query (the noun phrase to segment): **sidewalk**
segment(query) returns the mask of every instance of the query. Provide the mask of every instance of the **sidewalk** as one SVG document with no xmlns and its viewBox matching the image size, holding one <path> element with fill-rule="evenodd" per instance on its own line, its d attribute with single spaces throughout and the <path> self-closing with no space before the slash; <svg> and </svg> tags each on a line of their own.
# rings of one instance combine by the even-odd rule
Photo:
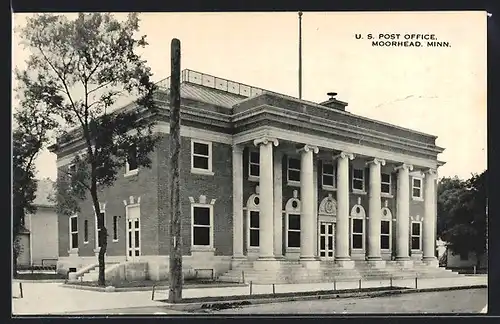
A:
<svg viewBox="0 0 500 324">
<path fill-rule="evenodd" d="M 155 292 L 155 300 L 151 300 L 151 291 L 103 292 L 66 288 L 61 283 L 37 283 L 27 282 L 23 285 L 23 298 L 13 298 L 12 310 L 14 315 L 34 315 L 63 314 L 67 312 L 82 312 L 95 310 L 134 307 L 150 307 L 165 306 L 164 302 L 158 300 L 165 300 L 168 296 L 168 291 L 164 289 Z M 487 285 L 487 275 L 466 277 L 427 279 L 419 279 L 417 283 L 419 289 L 483 285 Z M 183 298 L 222 297 L 250 295 L 250 286 L 242 286 L 238 287 L 210 288 L 192 288 L 183 290 Z M 274 293 L 317 291 L 335 289 L 333 283 L 313 283 L 311 284 L 282 284 L 274 286 Z M 251 285 L 252 295 L 273 294 L 273 285 Z M 361 281 L 362 288 L 385 287 L 389 286 L 389 280 Z M 335 288 L 339 290 L 354 289 L 359 288 L 359 282 L 335 282 Z M 405 279 L 403 280 L 393 280 L 392 285 L 400 287 L 415 288 L 415 279 Z M 19 296 L 19 284 L 13 284 L 13 296 Z"/>
</svg>

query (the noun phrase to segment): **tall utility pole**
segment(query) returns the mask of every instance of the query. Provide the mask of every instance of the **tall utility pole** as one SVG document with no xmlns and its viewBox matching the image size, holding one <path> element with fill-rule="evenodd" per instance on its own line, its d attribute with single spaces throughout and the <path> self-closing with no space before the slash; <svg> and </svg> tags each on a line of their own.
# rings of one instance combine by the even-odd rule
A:
<svg viewBox="0 0 500 324">
<path fill-rule="evenodd" d="M 299 72 L 298 70 L 299 78 L 299 99 L 302 99 L 302 12 L 300 11 L 298 12 L 299 22 Z"/>
<path fill-rule="evenodd" d="M 171 44 L 170 107 L 170 206 L 170 257 L 169 264 L 170 268 L 169 303 L 179 303 L 182 299 L 182 287 L 183 283 L 182 268 L 182 252 L 181 229 L 180 189 L 180 120 L 180 76 L 181 72 L 180 63 L 181 58 L 180 43 L 179 39 L 172 39 Z"/>
</svg>

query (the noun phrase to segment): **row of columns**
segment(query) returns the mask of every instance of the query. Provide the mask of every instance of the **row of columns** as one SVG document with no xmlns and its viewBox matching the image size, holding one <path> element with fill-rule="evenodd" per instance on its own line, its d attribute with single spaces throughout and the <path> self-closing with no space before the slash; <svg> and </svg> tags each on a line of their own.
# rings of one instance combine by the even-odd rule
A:
<svg viewBox="0 0 500 324">
<path fill-rule="evenodd" d="M 281 201 L 281 194 L 276 190 L 274 173 L 279 172 L 273 164 L 273 146 L 278 146 L 278 140 L 271 138 L 263 138 L 254 140 L 254 145 L 259 146 L 260 158 L 260 174 L 259 178 L 260 198 L 260 239 L 259 260 L 274 260 L 281 250 L 281 240 L 274 243 L 274 228 L 281 230 L 281 204 L 275 201 L 275 194 Z M 316 242 L 314 238 L 316 209 L 314 195 L 314 155 L 319 151 L 316 146 L 304 145 L 299 151 L 301 155 L 300 183 L 301 203 L 301 227 L 300 258 L 304 261 L 311 261 L 316 260 L 315 251 Z M 349 161 L 355 159 L 352 153 L 343 152 L 334 157 L 337 161 L 337 216 L 335 238 L 335 260 L 340 263 L 350 261 L 349 236 Z M 381 222 L 381 166 L 385 165 L 385 160 L 375 158 L 367 163 L 370 169 L 369 186 L 368 259 L 374 261 L 382 260 L 380 246 Z M 409 217 L 410 191 L 409 172 L 413 170 L 413 165 L 402 164 L 396 168 L 397 174 L 397 200 L 396 259 L 402 261 L 409 260 Z M 233 151 L 233 252 L 235 260 L 243 257 L 243 147 L 235 145 Z M 435 260 L 434 246 L 435 234 L 435 171 L 430 169 L 426 174 L 424 193 L 425 209 L 423 224 L 423 260 Z M 275 210 L 278 203 L 279 211 Z"/>
</svg>

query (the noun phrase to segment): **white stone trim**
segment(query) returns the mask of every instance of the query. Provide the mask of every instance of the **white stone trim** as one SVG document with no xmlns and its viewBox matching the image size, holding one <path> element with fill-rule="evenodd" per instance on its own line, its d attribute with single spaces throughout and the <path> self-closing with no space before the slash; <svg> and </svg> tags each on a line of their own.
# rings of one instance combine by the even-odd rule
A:
<svg viewBox="0 0 500 324">
<path fill-rule="evenodd" d="M 233 143 L 232 135 L 228 134 L 220 133 L 208 130 L 186 126 L 181 125 L 180 133 L 182 137 L 186 137 L 191 138 L 208 140 L 208 141 L 232 145 Z M 57 168 L 68 164 L 73 160 L 74 156 L 78 154 L 82 155 L 86 153 L 86 148 L 82 149 L 57 160 L 56 162 Z M 159 121 L 153 128 L 153 133 L 170 134 L 170 126 L 168 122 Z"/>
<path fill-rule="evenodd" d="M 142 225 L 141 216 L 141 212 L 140 201 L 134 203 L 132 195 L 130 198 L 130 204 L 125 205 L 125 237 L 126 235 L 125 242 L 125 256 L 126 260 L 135 260 L 142 255 L 142 243 L 141 245 L 142 237 L 142 233 L 141 229 Z M 139 220 L 139 256 L 135 256 L 135 253 L 132 253 L 132 257 L 128 255 L 129 249 L 129 231 L 128 222 L 135 219 Z M 138 208 L 138 212 L 136 217 L 130 217 L 130 208 Z M 135 223 L 130 230 L 135 231 Z M 135 247 L 132 249 L 135 250 Z"/>
<path fill-rule="evenodd" d="M 262 126 L 251 130 L 234 135 L 234 143 L 237 144 L 246 142 L 255 139 L 256 136 L 268 136 L 276 138 L 280 140 L 291 141 L 299 143 L 313 143 L 319 147 L 334 150 L 350 152 L 354 154 L 372 157 L 376 156 L 389 162 L 412 164 L 424 167 L 437 168 L 437 160 L 427 159 L 409 156 L 404 154 L 373 148 L 368 146 L 340 141 L 320 136 L 314 135 L 288 130 L 281 129 L 270 126 Z"/>
<path fill-rule="evenodd" d="M 379 144 L 385 144 L 381 141 L 387 141 L 396 146 L 409 146 L 418 151 L 423 153 L 424 150 L 431 151 L 438 154 L 442 152 L 442 148 L 436 146 L 432 147 L 422 148 L 427 144 L 407 138 L 403 142 L 398 136 L 383 132 L 351 125 L 346 123 L 298 112 L 288 110 L 284 108 L 266 105 L 261 105 L 241 112 L 242 116 L 233 117 L 231 121 L 235 122 L 265 113 L 280 117 L 283 117 L 288 119 L 292 118 L 301 122 L 306 122 L 316 128 L 321 127 L 327 128 L 330 133 L 339 135 L 348 132 L 353 133 L 352 138 L 368 138 L 368 140 Z M 406 130 L 412 133 L 419 133 L 412 130 Z M 394 125 L 386 124 L 392 127 L 398 127 Z M 433 136 L 426 133 L 425 136 Z M 245 123 L 243 120 L 239 123 Z"/>
<path fill-rule="evenodd" d="M 360 198 L 358 198 L 358 203 L 353 206 L 350 213 L 351 224 L 350 237 L 351 237 L 350 241 L 350 245 L 351 251 L 365 251 L 366 249 L 366 212 L 364 208 L 361 204 Z M 362 227 L 363 231 L 362 236 L 362 248 L 354 248 L 353 245 L 353 240 L 352 238 L 354 234 L 360 234 L 358 233 L 354 233 L 353 230 L 354 228 L 353 223 L 355 219 L 360 219 L 362 222 Z M 358 214 L 356 211 L 357 207 L 358 209 L 359 207 L 360 211 Z"/>
<path fill-rule="evenodd" d="M 195 138 L 191 138 L 191 145 L 190 143 L 191 148 L 190 152 L 191 168 L 191 173 L 197 174 L 210 175 L 214 175 L 213 168 L 212 163 L 213 165 L 213 151 L 212 142 Z M 208 146 L 208 169 L 203 169 L 194 167 L 194 159 L 195 155 L 194 150 L 194 145 L 195 143 L 199 144 L 203 144 Z"/>
<path fill-rule="evenodd" d="M 411 176 L 411 194 L 412 200 L 418 201 L 422 201 L 424 200 L 423 195 L 424 186 L 423 184 L 424 182 L 423 177 L 413 175 L 415 176 Z M 414 186 L 414 180 L 420 180 L 420 185 L 419 190 L 420 188 L 420 194 L 418 197 L 413 195 L 413 190 L 417 188 L 417 187 Z"/>
<path fill-rule="evenodd" d="M 79 228 L 78 219 L 79 221 L 78 213 L 72 214 L 74 215 L 69 216 L 69 251 L 71 251 L 73 253 L 78 253 L 79 247 L 78 245 L 76 248 L 74 248 L 72 242 L 73 242 L 72 239 L 73 234 L 76 234 L 78 239 L 77 240 L 79 244 Z M 72 222 L 72 218 L 76 218 L 76 221 L 77 227 L 76 231 L 72 231 L 71 222 Z M 30 228 L 30 233 L 34 231 L 32 230 L 34 229 Z M 29 252 L 32 253 L 32 250 Z M 30 221 L 31 223 L 31 219 L 30 217 Z"/>
<path fill-rule="evenodd" d="M 191 250 L 201 250 L 214 249 L 214 214 L 213 205 L 209 203 L 191 203 L 190 212 L 191 210 Z M 201 207 L 209 209 L 209 217 L 210 221 L 209 230 L 209 241 L 210 239 L 209 245 L 194 245 L 194 207 Z"/>
<path fill-rule="evenodd" d="M 413 220 L 413 217 L 410 223 L 410 227 L 409 231 L 410 237 L 410 248 L 412 252 L 422 252 L 422 246 L 423 232 L 422 234 L 423 226 L 422 221 L 418 220 Z M 412 244 L 413 238 L 414 236 L 412 232 L 412 228 L 414 223 L 417 224 L 419 224 L 419 249 L 413 249 Z"/>
<path fill-rule="evenodd" d="M 323 190 L 330 191 L 336 191 L 337 189 L 336 182 L 336 166 L 333 160 L 320 160 L 321 164 L 321 187 Z M 333 186 L 329 185 L 326 185 L 323 183 L 325 175 L 329 176 L 333 176 Z M 331 173 L 325 174 L 324 169 L 324 164 L 331 165 L 333 169 L 333 174 L 329 174 Z"/>
<path fill-rule="evenodd" d="M 246 232 L 246 245 L 247 251 L 253 252 L 257 252 L 259 251 L 260 243 L 260 211 L 259 205 L 255 204 L 255 198 L 259 198 L 260 200 L 258 193 L 258 189 L 257 191 L 256 189 L 257 193 L 250 195 L 248 199 L 247 198 L 246 209 L 246 217 L 247 221 Z M 250 243 L 250 237 L 251 225 L 250 218 L 251 212 L 258 212 L 259 214 L 259 246 L 251 246 Z M 251 228 L 255 230 L 257 229 L 255 228 Z"/>
<path fill-rule="evenodd" d="M 352 166 L 351 177 L 351 182 L 352 192 L 356 194 L 365 194 L 367 193 L 366 188 L 366 171 L 364 167 L 354 166 Z M 361 189 L 354 188 L 354 181 L 357 180 L 359 181 L 362 180 L 363 188 Z M 354 172 L 355 170 L 359 170 L 362 171 L 363 177 L 362 179 L 354 177 Z"/>
</svg>

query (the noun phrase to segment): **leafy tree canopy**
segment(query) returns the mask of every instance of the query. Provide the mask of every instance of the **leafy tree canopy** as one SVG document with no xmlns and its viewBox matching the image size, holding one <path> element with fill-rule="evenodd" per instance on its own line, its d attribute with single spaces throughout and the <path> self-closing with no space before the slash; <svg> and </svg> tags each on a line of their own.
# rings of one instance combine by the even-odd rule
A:
<svg viewBox="0 0 500 324">
<path fill-rule="evenodd" d="M 35 97 L 47 107 L 54 107 L 48 112 L 57 125 L 58 138 L 55 148 L 61 150 L 73 143 L 85 150 L 73 159 L 76 169 L 70 172 L 63 168 L 58 169 L 64 176 L 58 178 L 58 208 L 68 214 L 80 210 L 79 203 L 90 194 L 101 231 L 103 245 L 99 254 L 99 282 L 104 285 L 104 255 L 106 248 L 106 231 L 99 207 L 98 187 L 113 185 L 119 171 L 128 160 L 133 158 L 139 167 L 149 167 L 151 163 L 150 156 L 158 139 L 153 133 L 154 118 L 148 118 L 157 111 L 153 96 L 156 86 L 150 79 L 152 71 L 136 52 L 147 45 L 146 36 L 136 37 L 139 27 L 139 19 L 136 13 L 129 14 L 124 21 L 120 21 L 110 13 L 79 13 L 76 19 L 72 20 L 63 15 L 49 14 L 37 14 L 27 20 L 27 24 L 20 32 L 23 43 L 31 53 L 27 61 L 27 69 L 23 71 L 16 70 L 16 75 L 24 91 Z M 114 109 L 120 98 L 135 102 L 124 108 Z"/>
<path fill-rule="evenodd" d="M 478 258 L 486 253 L 486 237 L 487 233 L 486 206 L 487 202 L 486 187 L 487 170 L 480 174 L 473 174 L 468 180 L 461 180 L 457 178 L 444 178 L 440 180 L 438 188 L 438 236 L 448 243 L 448 246 L 453 253 L 466 253 L 473 252 Z"/>
</svg>

